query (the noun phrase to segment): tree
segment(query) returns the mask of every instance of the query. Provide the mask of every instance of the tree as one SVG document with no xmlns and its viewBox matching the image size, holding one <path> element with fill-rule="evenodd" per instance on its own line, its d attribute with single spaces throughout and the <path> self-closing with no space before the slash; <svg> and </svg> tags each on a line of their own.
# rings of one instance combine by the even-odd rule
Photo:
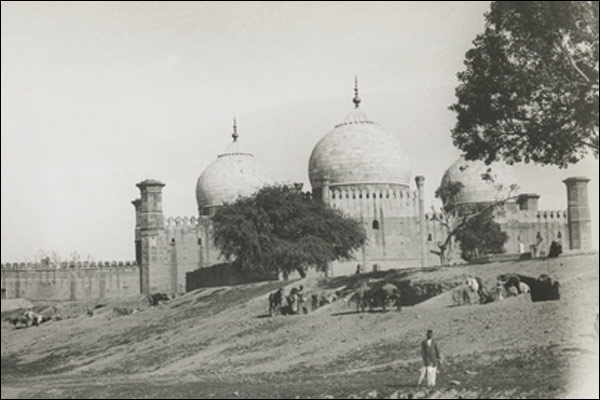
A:
<svg viewBox="0 0 600 400">
<path fill-rule="evenodd" d="M 488 208 L 484 211 L 476 214 L 476 216 L 470 219 L 457 230 L 456 235 L 456 240 L 460 243 L 461 255 L 463 259 L 468 261 L 477 257 L 488 254 L 499 254 L 504 252 L 504 245 L 508 239 L 508 235 L 502 231 L 499 224 L 495 222 L 492 208 Z"/>
<path fill-rule="evenodd" d="M 447 265 L 450 261 L 449 257 L 455 241 L 460 243 L 463 256 L 467 256 L 467 251 L 499 252 L 508 238 L 500 230 L 499 224 L 493 222 L 493 211 L 497 208 L 502 206 L 508 201 L 515 199 L 519 196 L 513 195 L 518 191 L 518 187 L 515 183 L 510 185 L 506 195 L 499 199 L 481 204 L 457 204 L 456 198 L 464 186 L 461 182 L 448 182 L 440 186 L 434 195 L 442 200 L 443 206 L 439 212 L 434 212 L 434 217 L 447 231 L 445 239 L 437 244 L 439 251 L 431 251 L 439 256 L 441 265 Z M 491 167 L 481 175 L 482 183 L 489 182 L 495 186 L 498 193 L 503 192 L 503 184 L 495 182 Z"/>
<path fill-rule="evenodd" d="M 92 256 L 88 254 L 85 258 L 80 255 L 77 251 L 72 252 L 68 258 L 63 256 L 58 252 L 54 250 L 46 250 L 40 249 L 34 256 L 34 261 L 48 267 L 58 265 L 64 262 L 67 262 L 71 264 L 75 264 L 77 262 L 85 261 L 89 262 L 94 261 Z"/>
<path fill-rule="evenodd" d="M 366 235 L 360 223 L 323 203 L 312 199 L 308 193 L 302 193 L 300 188 L 285 186 L 270 186 L 262 189 L 252 197 L 239 199 L 235 202 L 220 207 L 212 218 L 214 244 L 228 260 L 232 260 L 245 269 L 259 270 L 269 274 L 282 272 L 286 274 L 296 270 L 303 278 L 308 268 L 313 267 L 321 271 L 326 271 L 329 263 L 338 259 L 352 260 L 352 251 L 363 245 L 366 239 Z"/>
<path fill-rule="evenodd" d="M 460 84 L 456 90 L 457 102 L 449 108 L 458 114 L 452 133 L 454 144 L 466 153 L 467 160 L 481 159 L 488 163 L 502 158 L 509 164 L 523 161 L 565 167 L 578 161 L 590 153 L 598 158 L 599 98 L 599 33 L 598 2 L 557 2 L 533 1 L 529 2 L 492 2 L 491 11 L 485 14 L 486 24 L 485 31 L 474 39 L 474 47 L 467 52 L 465 60 L 466 70 L 457 74 Z"/>
</svg>

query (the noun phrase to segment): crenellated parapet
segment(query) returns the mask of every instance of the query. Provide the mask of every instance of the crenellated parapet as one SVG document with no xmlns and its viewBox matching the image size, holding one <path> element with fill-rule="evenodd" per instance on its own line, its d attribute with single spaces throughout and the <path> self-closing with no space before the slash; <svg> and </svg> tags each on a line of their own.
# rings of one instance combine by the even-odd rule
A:
<svg viewBox="0 0 600 400">
<path fill-rule="evenodd" d="M 538 210 L 536 217 L 541 220 L 561 220 L 566 222 L 568 217 L 568 215 L 567 210 L 540 210 L 539 212 Z"/>
<path fill-rule="evenodd" d="M 194 216 L 188 217 L 186 216 L 182 217 L 176 216 L 178 217 L 170 217 L 166 218 L 165 222 L 165 226 L 168 228 L 172 228 L 180 226 L 194 226 L 198 225 L 198 218 Z"/>
<path fill-rule="evenodd" d="M 429 212 L 425 213 L 425 220 L 428 221 L 440 221 L 442 218 L 443 214 L 440 212 Z"/>
<path fill-rule="evenodd" d="M 353 199 L 396 199 L 400 200 L 407 199 L 416 199 L 418 196 L 416 191 L 405 189 L 395 189 L 371 190 L 362 188 L 344 187 L 342 188 L 330 187 L 330 200 Z"/>
<path fill-rule="evenodd" d="M 74 270 L 103 269 L 137 269 L 138 265 L 136 261 L 80 261 L 76 262 L 44 263 L 34 262 L 25 262 L 1 263 L 1 270 L 57 270 L 61 269 L 65 270 L 69 269 Z"/>
</svg>

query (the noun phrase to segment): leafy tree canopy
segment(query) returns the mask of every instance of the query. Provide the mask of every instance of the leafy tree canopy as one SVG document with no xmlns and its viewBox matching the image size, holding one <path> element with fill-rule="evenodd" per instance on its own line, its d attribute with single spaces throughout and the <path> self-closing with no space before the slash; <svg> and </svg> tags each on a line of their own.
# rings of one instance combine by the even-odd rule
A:
<svg viewBox="0 0 600 400">
<path fill-rule="evenodd" d="M 262 270 L 267 273 L 298 271 L 303 277 L 308 267 L 313 267 L 325 272 L 329 262 L 339 259 L 351 259 L 353 250 L 363 245 L 366 239 L 366 235 L 360 223 L 304 193 L 297 188 L 286 186 L 270 186 L 262 189 L 252 197 L 242 198 L 233 203 L 220 207 L 212 218 L 214 244 L 228 260 L 234 260 L 244 268 Z"/>
<path fill-rule="evenodd" d="M 462 258 L 468 261 L 472 258 L 489 254 L 499 254 L 504 252 L 504 245 L 508 238 L 507 234 L 501 230 L 500 225 L 494 221 L 493 208 L 487 208 L 473 218 L 468 220 L 457 229 L 456 239 L 460 244 L 461 254 Z"/>
<path fill-rule="evenodd" d="M 467 159 L 481 159 L 488 163 L 502 158 L 509 163 L 531 161 L 542 164 L 549 164 L 565 167 L 578 161 L 590 153 L 598 158 L 599 92 L 599 34 L 598 1 L 562 2 L 531 1 L 527 2 L 492 2 L 491 11 L 485 15 L 486 21 L 485 31 L 474 39 L 474 47 L 467 52 L 465 60 L 466 70 L 458 74 L 460 84 L 456 90 L 457 102 L 450 107 L 457 115 L 457 121 L 452 133 L 454 144 L 465 152 Z"/>
</svg>

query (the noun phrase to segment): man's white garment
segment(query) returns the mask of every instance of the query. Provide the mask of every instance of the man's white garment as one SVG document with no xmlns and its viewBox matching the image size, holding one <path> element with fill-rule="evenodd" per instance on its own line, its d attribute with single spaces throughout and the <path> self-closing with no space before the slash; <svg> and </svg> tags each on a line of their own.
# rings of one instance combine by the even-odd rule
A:
<svg viewBox="0 0 600 400">
<path fill-rule="evenodd" d="M 435 386 L 436 380 L 436 376 L 437 368 L 435 367 L 427 367 L 423 366 L 421 369 L 421 373 L 418 384 L 420 386 L 424 378 L 427 377 L 427 386 L 430 387 Z"/>
<path fill-rule="evenodd" d="M 428 387 L 435 386 L 437 368 L 433 366 L 428 367 L 424 366 L 421 369 L 421 374 L 418 383 L 419 387 L 420 386 L 424 378 L 427 377 L 427 385 Z M 427 346 L 431 346 L 432 342 L 432 338 L 427 340 Z"/>
</svg>

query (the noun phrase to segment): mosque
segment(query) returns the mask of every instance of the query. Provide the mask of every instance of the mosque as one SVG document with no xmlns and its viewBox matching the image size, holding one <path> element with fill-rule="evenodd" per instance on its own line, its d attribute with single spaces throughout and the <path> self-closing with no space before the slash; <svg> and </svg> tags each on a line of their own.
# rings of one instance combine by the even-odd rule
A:
<svg viewBox="0 0 600 400">
<path fill-rule="evenodd" d="M 130 296 L 140 293 L 181 293 L 204 286 L 215 286 L 278 278 L 277 273 L 267 276 L 244 270 L 224 260 L 213 244 L 211 217 L 217 208 L 242 196 L 250 196 L 261 188 L 274 182 L 252 153 L 243 148 L 234 119 L 232 142 L 199 176 L 196 187 L 197 215 L 190 217 L 165 218 L 162 205 L 164 183 L 150 178 L 139 183 L 140 197 L 132 201 L 135 208 L 135 262 L 2 263 L 2 298 L 77 300 Z M 448 236 L 440 214 L 425 212 L 424 191 L 425 177 L 420 174 L 411 179 L 410 164 L 398 137 L 367 117 L 362 110 L 357 86 L 355 86 L 354 107 L 344 119 L 318 141 L 310 155 L 308 167 L 312 196 L 360 221 L 368 235 L 364 247 L 355 251 L 353 261 L 332 263 L 326 273 L 332 276 L 392 268 L 426 267 L 440 264 L 439 246 Z M 508 237 L 504 250 L 508 259 L 546 256 L 552 241 L 558 241 L 566 252 L 592 249 L 590 213 L 587 188 L 589 178 L 573 177 L 565 180 L 568 204 L 567 210 L 538 210 L 538 194 L 510 192 L 510 199 L 494 209 L 494 218 Z M 495 203 L 509 197 L 508 187 L 517 182 L 509 166 L 500 163 L 491 165 L 459 158 L 443 175 L 441 185 L 461 182 L 460 191 L 444 204 L 460 209 Z M 447 252 L 451 262 L 460 262 L 457 245 Z"/>
<path fill-rule="evenodd" d="M 398 137 L 367 117 L 360 107 L 361 102 L 356 84 L 352 111 L 316 144 L 309 159 L 308 172 L 313 196 L 355 218 L 363 224 L 368 238 L 366 244 L 355 252 L 355 261 L 332 263 L 329 270 L 330 276 L 354 273 L 358 268 L 363 271 L 375 269 L 421 267 L 439 264 L 438 246 L 446 237 L 447 231 L 435 213 L 425 212 L 424 195 L 425 177 L 418 175 L 411 181 L 410 164 Z M 180 293 L 203 284 L 202 280 L 227 276 L 231 272 L 211 240 L 211 217 L 217 208 L 242 196 L 250 196 L 259 189 L 274 182 L 252 153 L 242 147 L 234 119 L 232 142 L 199 176 L 196 187 L 198 214 L 190 218 L 165 218 L 162 209 L 164 183 L 150 178 L 139 183 L 140 198 L 133 201 L 136 216 L 135 235 L 135 254 L 139 269 L 140 285 L 142 293 L 159 292 Z M 533 257 L 547 254 L 551 241 L 559 241 L 564 249 L 591 249 L 591 225 L 587 189 L 588 178 L 575 177 L 566 179 L 568 210 L 542 211 L 538 209 L 539 194 L 518 193 L 495 210 L 495 219 L 509 236 L 504 250 L 508 253 L 533 253 Z M 508 188 L 516 181 L 509 166 L 499 163 L 490 166 L 478 161 L 470 161 L 460 158 L 447 169 L 441 183 L 461 182 L 462 186 L 454 201 L 456 205 L 487 204 L 506 198 Z M 494 180 L 482 180 L 483 174 L 492 176 Z"/>
</svg>

